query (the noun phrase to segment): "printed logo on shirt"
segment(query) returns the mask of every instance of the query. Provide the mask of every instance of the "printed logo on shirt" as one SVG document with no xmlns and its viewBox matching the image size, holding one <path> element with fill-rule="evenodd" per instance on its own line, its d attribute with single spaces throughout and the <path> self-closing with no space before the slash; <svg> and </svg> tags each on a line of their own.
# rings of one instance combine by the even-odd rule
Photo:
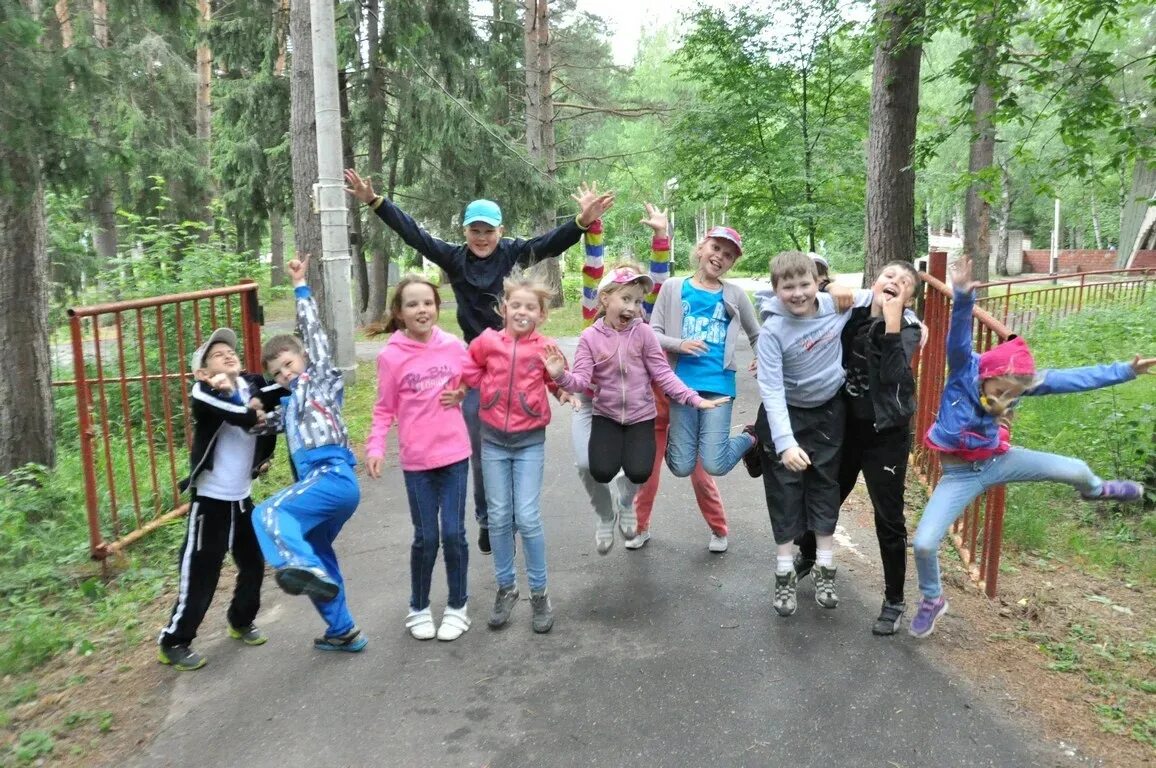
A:
<svg viewBox="0 0 1156 768">
<path fill-rule="evenodd" d="M 416 392 L 424 391 L 432 389 L 444 389 L 454 377 L 453 369 L 446 364 L 429 368 L 425 373 L 408 373 L 402 379 L 403 389 Z"/>
<path fill-rule="evenodd" d="M 810 335 L 801 337 L 798 343 L 802 351 L 811 352 L 817 347 L 831 343 L 839 338 L 839 334 L 829 329 L 817 331 Z"/>
<path fill-rule="evenodd" d="M 721 301 L 716 304 L 710 317 L 696 316 L 691 316 L 690 302 L 682 301 L 683 319 L 681 333 L 683 340 L 701 340 L 711 344 L 725 344 L 728 321 L 725 305 Z"/>
</svg>

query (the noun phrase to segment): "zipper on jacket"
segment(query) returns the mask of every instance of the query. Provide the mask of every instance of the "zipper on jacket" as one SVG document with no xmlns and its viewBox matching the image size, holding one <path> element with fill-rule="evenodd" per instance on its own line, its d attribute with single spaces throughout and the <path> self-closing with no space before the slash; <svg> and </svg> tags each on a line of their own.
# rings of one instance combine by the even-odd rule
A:
<svg viewBox="0 0 1156 768">
<path fill-rule="evenodd" d="M 505 432 L 509 433 L 510 421 L 510 416 L 513 405 L 513 398 L 514 378 L 516 370 L 516 359 L 517 353 L 518 339 L 516 336 L 513 340 L 513 350 L 511 360 L 508 389 L 507 408 L 505 423 Z"/>
</svg>

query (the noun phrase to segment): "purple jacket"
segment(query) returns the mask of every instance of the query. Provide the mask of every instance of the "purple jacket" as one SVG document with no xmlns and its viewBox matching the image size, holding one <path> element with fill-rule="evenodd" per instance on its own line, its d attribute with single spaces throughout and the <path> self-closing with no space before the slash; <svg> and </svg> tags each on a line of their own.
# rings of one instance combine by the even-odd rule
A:
<svg viewBox="0 0 1156 768">
<path fill-rule="evenodd" d="M 657 413 L 651 383 L 655 383 L 673 399 L 687 405 L 697 406 L 703 399 L 689 388 L 674 374 L 653 330 L 637 317 L 625 330 L 617 331 L 606 325 L 604 319 L 600 319 L 581 333 L 572 368 L 554 380 L 560 387 L 570 392 L 593 391 L 593 411 L 624 426 L 656 418 Z"/>
</svg>

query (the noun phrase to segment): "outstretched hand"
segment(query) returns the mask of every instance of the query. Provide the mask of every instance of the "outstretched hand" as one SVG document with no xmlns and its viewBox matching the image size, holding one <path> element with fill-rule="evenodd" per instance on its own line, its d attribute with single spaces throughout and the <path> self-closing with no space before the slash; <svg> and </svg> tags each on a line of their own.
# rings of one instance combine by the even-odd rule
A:
<svg viewBox="0 0 1156 768">
<path fill-rule="evenodd" d="M 286 266 L 287 271 L 295 286 L 305 284 L 310 254 L 303 254 L 301 259 L 291 259 Z"/>
<path fill-rule="evenodd" d="M 599 193 L 597 189 L 597 182 L 589 186 L 583 181 L 578 188 L 576 193 L 570 197 L 578 203 L 579 209 L 577 223 L 583 228 L 587 228 L 604 215 L 614 204 L 614 191 Z"/>
<path fill-rule="evenodd" d="M 581 399 L 576 395 L 563 390 L 559 390 L 557 397 L 558 402 L 564 405 L 569 404 L 575 412 L 581 409 L 582 403 Z"/>
<path fill-rule="evenodd" d="M 724 405 L 730 401 L 731 397 L 720 397 L 713 399 L 703 399 L 698 403 L 697 408 L 701 410 L 709 410 Z"/>
<path fill-rule="evenodd" d="M 669 231 L 669 220 L 668 211 L 660 208 L 652 203 L 647 202 L 643 204 L 647 215 L 638 222 L 649 227 L 654 231 L 656 237 L 664 237 L 668 235 Z"/>
<path fill-rule="evenodd" d="M 1141 355 L 1137 354 L 1131 364 L 1132 369 L 1137 376 L 1152 373 L 1156 367 L 1156 357 L 1148 358 L 1142 358 Z"/>
<path fill-rule="evenodd" d="M 979 281 L 973 280 L 973 261 L 968 254 L 963 254 L 949 265 L 949 274 L 954 290 L 963 293 L 970 293 L 979 285 Z"/>
<path fill-rule="evenodd" d="M 855 291 L 848 287 L 831 283 L 827 287 L 826 291 L 834 300 L 837 311 L 841 313 L 851 309 L 854 304 L 855 296 Z"/>
<path fill-rule="evenodd" d="M 377 196 L 373 188 L 370 177 L 362 177 L 353 169 L 346 169 L 344 173 L 345 180 L 348 185 L 344 190 L 353 195 L 364 204 L 370 204 Z"/>
<path fill-rule="evenodd" d="M 566 360 L 560 349 L 555 345 L 551 344 L 546 346 L 545 351 L 541 356 L 542 361 L 545 366 L 547 371 L 552 378 L 556 379 L 564 373 L 566 365 Z"/>
</svg>

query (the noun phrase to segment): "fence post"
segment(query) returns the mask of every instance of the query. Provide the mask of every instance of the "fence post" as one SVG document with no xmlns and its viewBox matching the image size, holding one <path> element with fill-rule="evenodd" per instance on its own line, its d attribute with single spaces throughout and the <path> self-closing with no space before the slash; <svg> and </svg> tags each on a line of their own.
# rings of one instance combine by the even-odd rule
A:
<svg viewBox="0 0 1156 768">
<path fill-rule="evenodd" d="M 261 360 L 261 321 L 256 282 L 251 279 L 244 279 L 239 282 L 243 285 L 254 285 L 253 289 L 245 293 L 241 298 L 240 304 L 241 312 L 242 338 L 244 342 L 245 354 L 244 366 L 246 371 L 253 373 L 263 372 L 263 366 Z"/>
<path fill-rule="evenodd" d="M 87 518 L 90 538 L 90 558 L 102 560 L 105 554 L 105 547 L 99 524 L 99 504 L 95 473 L 96 469 L 95 455 L 93 443 L 95 438 L 89 404 L 89 397 L 83 343 L 81 319 L 70 309 L 68 310 L 71 335 L 80 445 L 84 475 L 84 482 Z"/>
</svg>

